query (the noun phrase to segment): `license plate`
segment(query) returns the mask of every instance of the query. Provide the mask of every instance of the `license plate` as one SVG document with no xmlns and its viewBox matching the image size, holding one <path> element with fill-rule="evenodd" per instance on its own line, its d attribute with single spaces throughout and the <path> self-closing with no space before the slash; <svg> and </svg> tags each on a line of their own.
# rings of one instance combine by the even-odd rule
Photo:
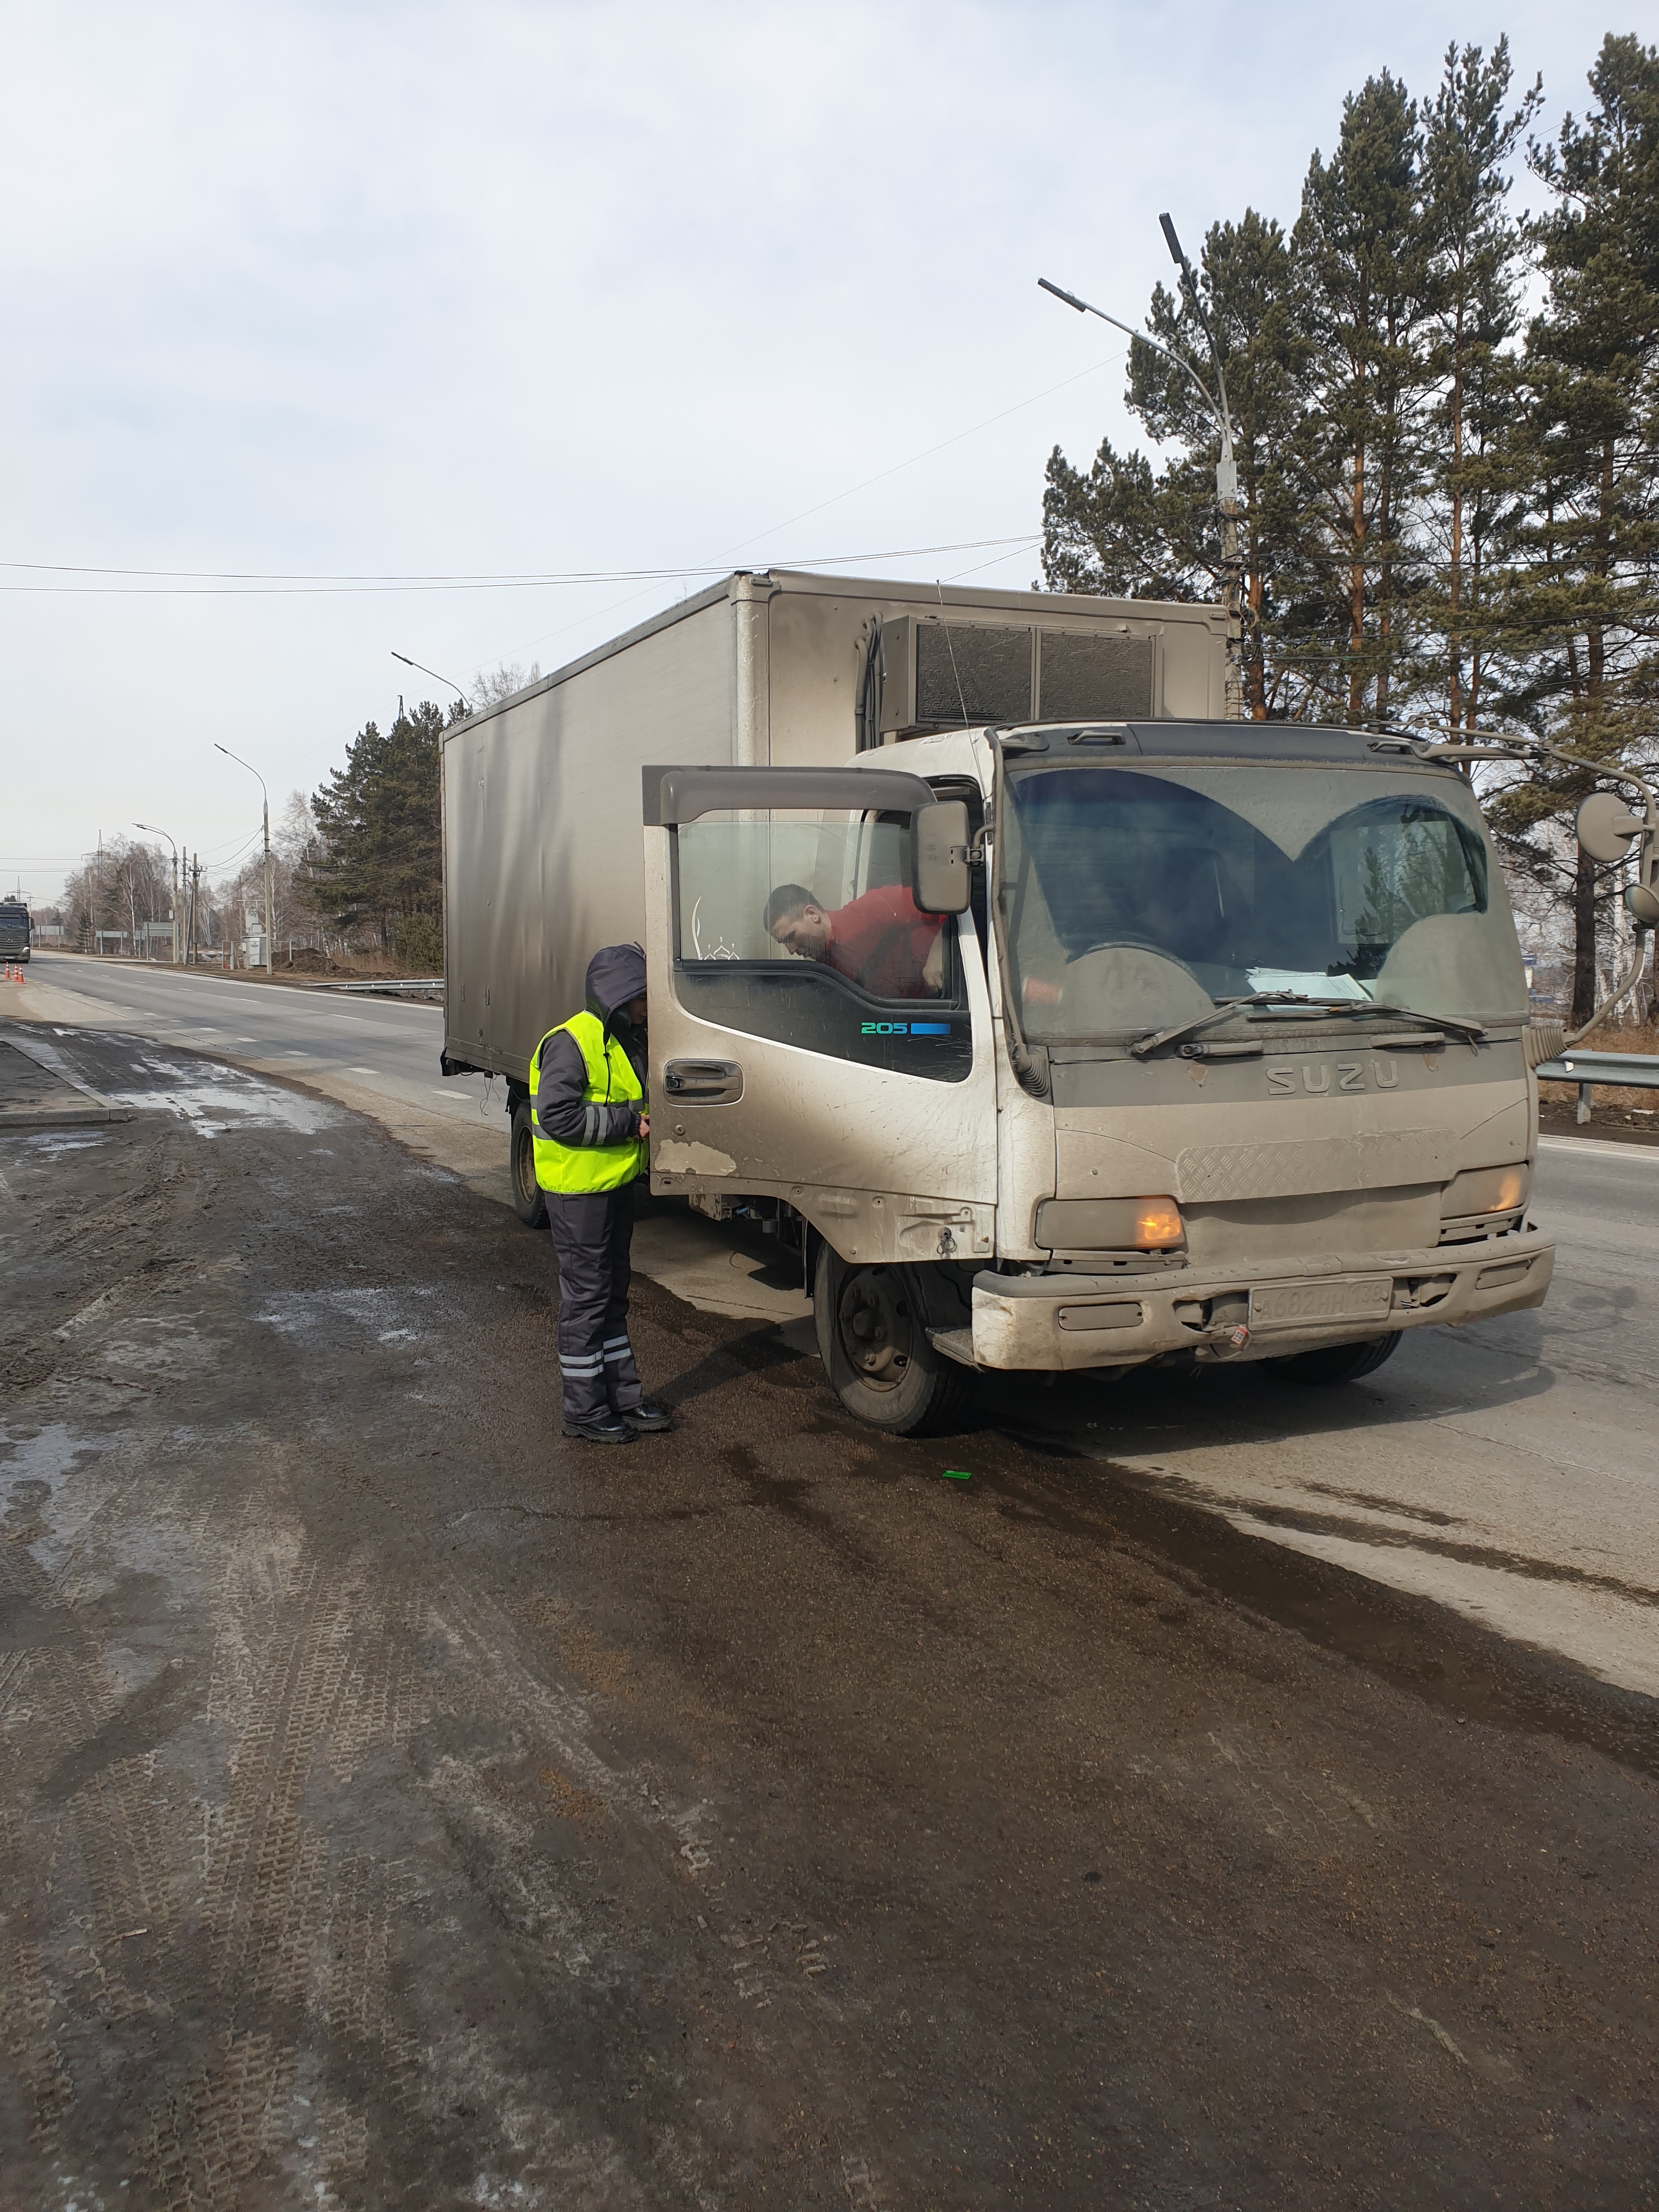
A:
<svg viewBox="0 0 1659 2212">
<path fill-rule="evenodd" d="M 1385 1317 L 1391 1309 L 1393 1288 L 1392 1277 L 1348 1281 L 1333 1280 L 1269 1286 L 1251 1291 L 1249 1312 L 1251 1326 Z"/>
</svg>

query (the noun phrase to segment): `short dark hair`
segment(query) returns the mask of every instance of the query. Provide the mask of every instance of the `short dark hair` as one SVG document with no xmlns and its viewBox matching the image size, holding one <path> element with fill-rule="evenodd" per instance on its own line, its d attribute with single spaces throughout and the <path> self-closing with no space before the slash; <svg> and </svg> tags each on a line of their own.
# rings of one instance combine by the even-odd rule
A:
<svg viewBox="0 0 1659 2212">
<path fill-rule="evenodd" d="M 778 886 L 770 894 L 764 911 L 764 926 L 768 934 L 771 934 L 779 923 L 802 911 L 808 905 L 817 906 L 819 902 L 813 892 L 800 884 L 791 883 Z"/>
</svg>

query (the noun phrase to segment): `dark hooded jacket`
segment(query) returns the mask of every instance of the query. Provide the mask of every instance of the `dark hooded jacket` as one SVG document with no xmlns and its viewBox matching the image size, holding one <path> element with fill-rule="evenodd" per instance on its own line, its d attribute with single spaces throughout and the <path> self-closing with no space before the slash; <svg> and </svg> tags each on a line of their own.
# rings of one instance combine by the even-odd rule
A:
<svg viewBox="0 0 1659 2212">
<path fill-rule="evenodd" d="M 550 1034 L 541 1048 L 537 1115 L 544 1133 L 572 1147 L 614 1146 L 637 1138 L 643 1103 L 590 1103 L 586 1099 L 586 1072 L 581 1052 L 567 1030 Z M 600 948 L 588 965 L 586 980 L 586 1006 L 622 1045 L 643 1088 L 647 1079 L 646 1033 L 630 1023 L 623 1008 L 647 988 L 643 951 L 635 944 Z"/>
</svg>

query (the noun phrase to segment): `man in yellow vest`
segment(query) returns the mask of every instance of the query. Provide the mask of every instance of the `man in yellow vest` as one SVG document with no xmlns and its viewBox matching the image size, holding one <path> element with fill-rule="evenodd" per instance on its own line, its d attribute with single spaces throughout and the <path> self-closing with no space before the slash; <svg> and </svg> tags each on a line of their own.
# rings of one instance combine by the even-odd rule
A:
<svg viewBox="0 0 1659 2212">
<path fill-rule="evenodd" d="M 647 1170 L 648 1104 L 646 1096 L 646 965 L 640 946 L 607 945 L 594 955 L 586 975 L 586 1010 L 545 1034 L 532 1058 L 529 1076 L 537 1181 L 544 1191 L 561 1274 L 557 1333 L 565 1436 L 604 1443 L 626 1443 L 636 1434 L 672 1427 L 667 1411 L 644 1402 L 627 1331 L 635 1184 Z"/>
</svg>

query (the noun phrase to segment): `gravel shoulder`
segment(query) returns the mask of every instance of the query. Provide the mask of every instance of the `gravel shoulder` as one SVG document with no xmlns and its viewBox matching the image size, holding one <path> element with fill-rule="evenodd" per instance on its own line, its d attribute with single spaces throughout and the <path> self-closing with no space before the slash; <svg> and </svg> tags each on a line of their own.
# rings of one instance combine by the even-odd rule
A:
<svg viewBox="0 0 1659 2212">
<path fill-rule="evenodd" d="M 922 1445 L 875 1439 L 842 1415 L 814 1363 L 772 1332 L 639 1286 L 635 1338 L 647 1387 L 677 1408 L 678 1433 L 603 1455 L 558 1437 L 552 1253 L 503 1209 L 338 1104 L 200 1061 L 198 1115 L 1 1136 L 0 1636 L 1 2170 L 20 2205 L 713 2207 L 1644 2206 L 1656 2189 L 1656 1707 L 1420 1601 L 1262 1542 L 1102 1461 L 988 1432 Z"/>
</svg>

